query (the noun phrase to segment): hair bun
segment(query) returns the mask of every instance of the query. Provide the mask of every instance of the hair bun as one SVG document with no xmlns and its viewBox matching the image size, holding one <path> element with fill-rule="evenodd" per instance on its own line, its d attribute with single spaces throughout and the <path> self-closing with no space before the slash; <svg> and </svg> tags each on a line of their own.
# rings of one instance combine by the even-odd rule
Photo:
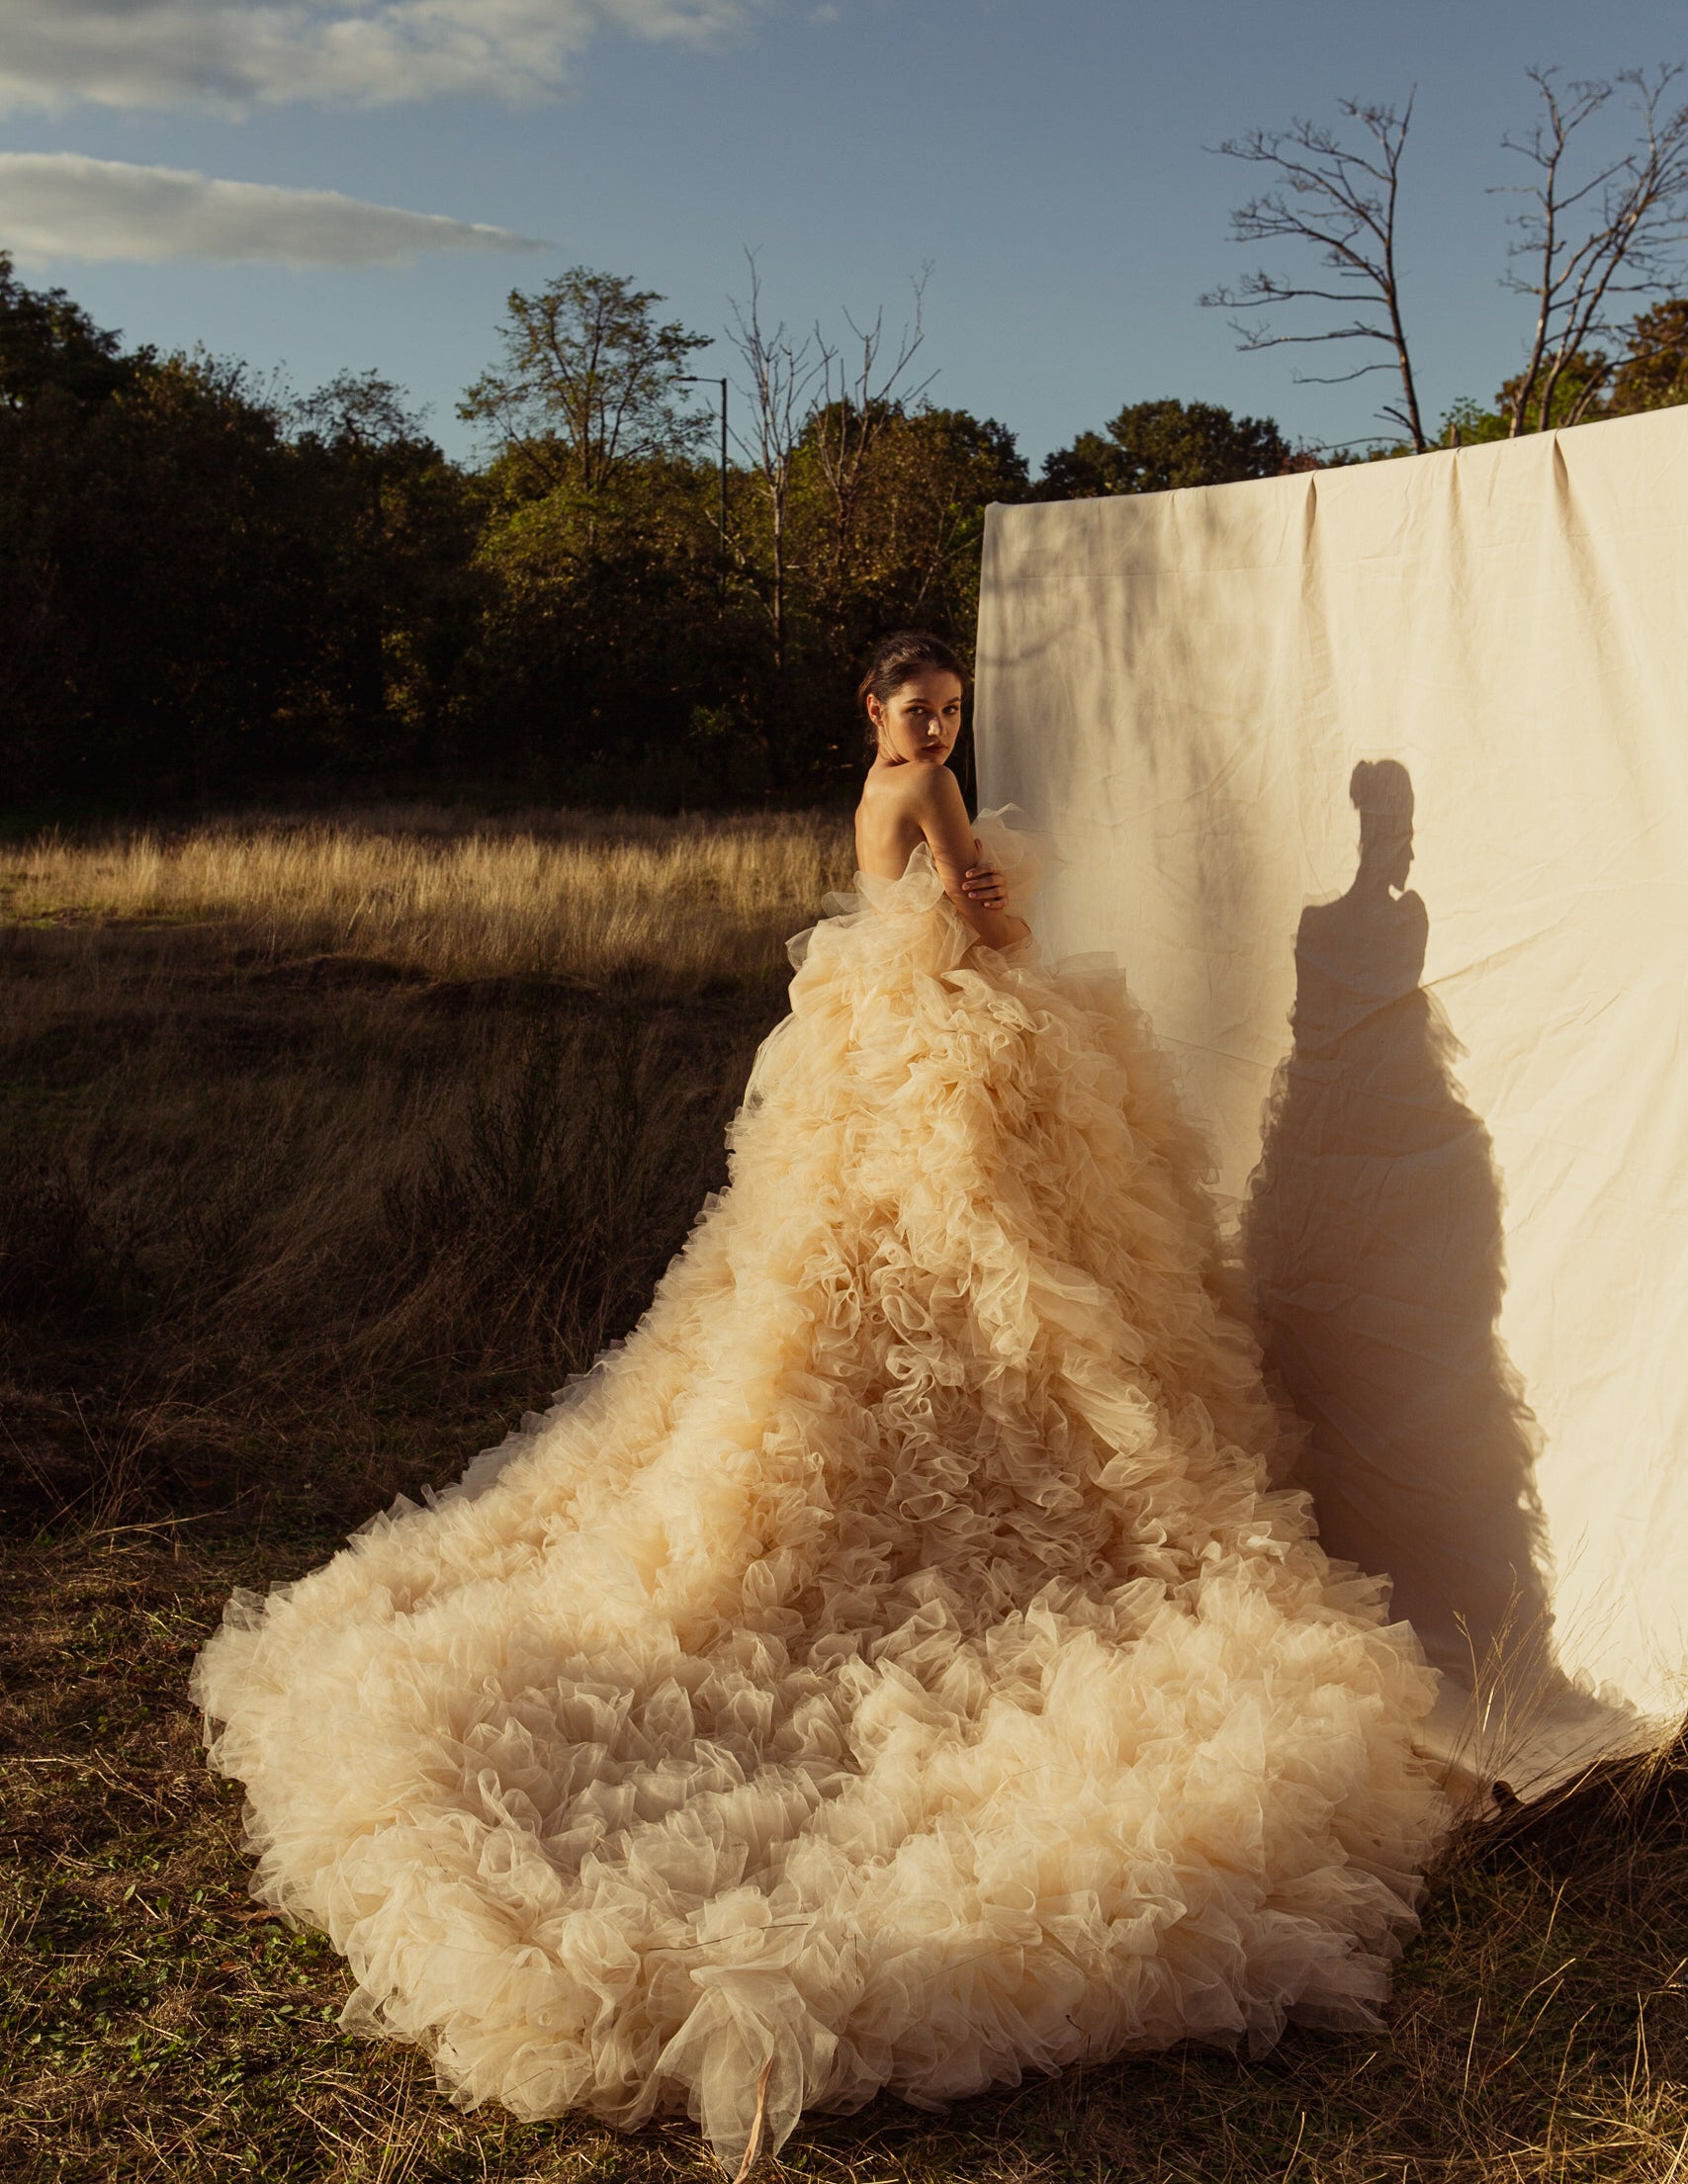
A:
<svg viewBox="0 0 1688 2184">
<path fill-rule="evenodd" d="M 1363 817 L 1411 818 L 1414 810 L 1414 793 L 1410 776 L 1405 766 L 1398 760 L 1389 758 L 1378 760 L 1361 760 L 1354 766 L 1349 786 L 1350 799 Z"/>
</svg>

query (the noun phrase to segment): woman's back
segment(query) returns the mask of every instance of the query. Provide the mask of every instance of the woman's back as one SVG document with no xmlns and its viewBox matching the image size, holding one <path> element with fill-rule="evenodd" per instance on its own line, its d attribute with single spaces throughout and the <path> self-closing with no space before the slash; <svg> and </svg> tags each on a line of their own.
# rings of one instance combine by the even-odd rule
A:
<svg viewBox="0 0 1688 2184">
<path fill-rule="evenodd" d="M 907 767 L 885 766 L 877 759 L 865 778 L 853 820 L 857 867 L 875 877 L 900 879 L 914 850 L 926 836 Z"/>
</svg>

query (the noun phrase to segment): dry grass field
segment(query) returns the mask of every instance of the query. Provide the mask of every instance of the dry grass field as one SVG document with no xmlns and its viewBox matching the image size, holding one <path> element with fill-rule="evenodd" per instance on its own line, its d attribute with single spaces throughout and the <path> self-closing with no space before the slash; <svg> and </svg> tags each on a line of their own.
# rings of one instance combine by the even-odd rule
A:
<svg viewBox="0 0 1688 2184">
<path fill-rule="evenodd" d="M 10 920 L 222 920 L 274 957 L 324 952 L 438 980 L 549 979 L 681 995 L 768 977 L 788 921 L 812 917 L 818 888 L 846 882 L 852 859 L 847 822 L 826 815 L 673 821 L 648 815 L 531 814 L 465 824 L 425 808 L 382 807 L 353 822 L 233 822 L 180 831 L 116 833 L 104 841 L 44 836 L 0 858 L 0 909 Z"/>
<path fill-rule="evenodd" d="M 347 1518 L 430 1466 L 460 1467 L 466 1444 L 577 1368 L 637 1315 L 706 1190 L 723 1179 L 722 1131 L 757 1039 L 782 1011 L 789 967 L 782 944 L 852 866 L 847 821 L 803 816 L 759 822 L 571 821 L 454 830 L 441 815 L 397 812 L 338 827 L 274 824 L 0 848 L 0 1309 L 7 1319 L 4 1464 L 23 1488 L 100 1525 L 235 1503 L 251 1493 Z"/>
<path fill-rule="evenodd" d="M 310 1567 L 393 1493 L 446 1478 L 637 1317 L 705 1192 L 723 1180 L 722 1135 L 756 1041 L 784 1008 L 784 941 L 849 874 L 848 823 L 830 818 L 701 823 L 548 816 L 465 827 L 438 813 L 388 811 L 339 825 L 276 823 L 0 846 L 0 2178 L 31 2184 L 243 2177 L 330 2184 L 534 2184 L 543 2179 L 676 2184 L 721 2176 L 683 2120 L 624 2140 L 574 2119 L 537 2127 L 449 2105 L 420 2055 L 343 2033 L 344 1971 L 322 1940 L 258 1910 L 246 1895 L 237 1790 L 207 1775 L 183 1683 L 232 1585 L 263 1585 Z M 1593 1777 L 1555 1804 L 1467 1827 L 1437 1872 L 1383 2030 L 1365 2039 L 1298 2033 L 1260 2062 L 1198 2050 L 1067 2075 L 928 2118 L 893 2102 L 801 2129 L 766 2176 L 862 2184 L 1688 2184 L 1688 1761 L 1678 1752 Z"/>
</svg>

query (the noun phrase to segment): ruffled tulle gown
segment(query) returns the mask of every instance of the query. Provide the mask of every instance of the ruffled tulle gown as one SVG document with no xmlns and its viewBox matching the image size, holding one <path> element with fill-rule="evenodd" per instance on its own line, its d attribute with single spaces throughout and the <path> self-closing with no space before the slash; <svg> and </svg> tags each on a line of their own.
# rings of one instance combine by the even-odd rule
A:
<svg viewBox="0 0 1688 2184">
<path fill-rule="evenodd" d="M 452 2098 L 541 2117 L 579 2107 L 622 2127 L 685 2107 L 729 2163 L 746 2148 L 760 2092 L 770 2144 L 807 2109 L 850 2110 L 883 2088 L 928 2105 L 1078 2061 L 1199 2038 L 1268 2047 L 1287 2022 L 1373 2022 L 1447 1808 L 1414 1740 L 1436 1681 L 1377 1580 L 1325 1559 L 1302 1496 L 1271 1485 L 1283 1434 L 1248 1334 L 1223 1308 L 1199 1145 L 1180 1119 L 1163 1063 L 1110 957 L 1049 965 L 1034 937 L 998 951 L 974 940 L 922 844 L 896 881 L 865 874 L 793 943 L 790 1011 L 762 1042 L 730 1133 L 729 1187 L 710 1196 L 634 1331 L 423 1508 L 401 1499 L 301 1581 L 235 1597 L 193 1672 L 216 1767 L 244 1783 L 258 1899 L 326 1931 L 358 1982 L 345 2021 L 424 2045 Z M 975 823 L 1023 913 L 1050 845 L 1009 805 Z"/>
</svg>

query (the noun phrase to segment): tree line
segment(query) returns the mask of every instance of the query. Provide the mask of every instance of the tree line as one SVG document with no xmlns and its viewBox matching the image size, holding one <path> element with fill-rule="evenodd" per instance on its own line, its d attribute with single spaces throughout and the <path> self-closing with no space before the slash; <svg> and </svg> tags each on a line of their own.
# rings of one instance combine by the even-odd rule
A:
<svg viewBox="0 0 1688 2184">
<path fill-rule="evenodd" d="M 1400 294 L 1394 226 L 1409 108 L 1343 106 L 1358 138 L 1306 122 L 1219 147 L 1270 169 L 1274 183 L 1235 216 L 1240 238 L 1317 245 L 1342 301 L 1370 299 L 1372 315 L 1294 336 L 1244 329 L 1245 346 L 1360 340 L 1396 379 L 1382 436 L 1357 449 L 1292 447 L 1273 420 L 1171 397 L 1130 402 L 1045 459 L 1035 479 L 1009 426 L 933 402 L 922 361 L 921 292 L 895 340 L 880 317 L 833 337 L 771 321 L 753 261 L 747 300 L 734 306 L 726 386 L 694 370 L 709 338 L 662 316 L 662 297 L 617 274 L 580 266 L 509 299 L 491 362 L 458 405 L 483 438 L 483 461 L 449 460 L 397 386 L 375 373 L 345 373 L 302 399 L 237 361 L 126 347 L 63 291 L 30 289 L 0 253 L 0 754 L 16 808 L 160 808 L 300 793 L 468 794 L 674 808 L 847 796 L 861 762 L 851 692 L 860 656 L 885 628 L 918 622 L 968 646 L 976 612 L 985 510 L 991 502 L 1139 492 L 1267 477 L 1688 401 L 1688 297 L 1672 292 L 1668 224 L 1688 199 L 1688 112 L 1663 112 L 1663 72 L 1631 80 L 1643 112 L 1642 146 L 1578 181 L 1566 162 L 1614 89 L 1535 75 L 1547 116 L 1522 147 L 1537 176 L 1518 246 L 1536 312 L 1522 368 L 1484 404 L 1457 402 L 1435 436 L 1424 425 Z M 1265 271 L 1207 300 L 1241 308 L 1319 298 L 1320 280 Z"/>
</svg>

